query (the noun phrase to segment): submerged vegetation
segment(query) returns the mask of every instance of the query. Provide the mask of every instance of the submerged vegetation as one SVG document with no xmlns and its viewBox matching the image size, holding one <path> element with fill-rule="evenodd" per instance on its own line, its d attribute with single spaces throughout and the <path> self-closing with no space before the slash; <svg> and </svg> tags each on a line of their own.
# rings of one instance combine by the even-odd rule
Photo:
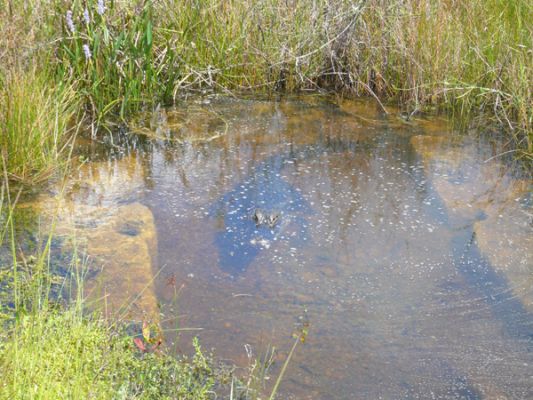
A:
<svg viewBox="0 0 533 400">
<path fill-rule="evenodd" d="M 46 170 L 50 164 L 40 158 L 53 159 L 64 144 L 63 132 L 72 111 L 88 110 L 89 126 L 105 126 L 107 121 L 149 104 L 170 103 L 183 93 L 192 90 L 286 92 L 313 90 L 331 90 L 344 95 L 371 96 L 385 109 L 390 102 L 398 104 L 407 116 L 437 108 L 449 110 L 465 122 L 477 115 L 507 131 L 521 154 L 530 155 L 533 150 L 533 94 L 532 4 L 525 0 L 418 1 L 344 0 L 322 0 L 303 2 L 272 0 L 253 1 L 187 0 L 140 1 L 56 0 L 18 2 L 3 0 L 0 11 L 4 23 L 0 33 L 0 49 L 3 62 L 0 68 L 0 115 L 3 123 L 1 145 L 12 176 L 24 180 L 33 172 Z M 46 152 L 28 165 L 20 146 L 34 147 L 44 141 Z M 50 71 L 49 79 L 39 72 L 35 78 L 36 67 Z M 41 133 L 48 131 L 53 140 L 44 140 Z M 32 104 L 31 110 L 21 102 L 22 97 Z M 29 129 L 32 133 L 28 139 L 21 138 Z M 17 143 L 17 152 L 12 151 L 13 143 Z"/>
</svg>

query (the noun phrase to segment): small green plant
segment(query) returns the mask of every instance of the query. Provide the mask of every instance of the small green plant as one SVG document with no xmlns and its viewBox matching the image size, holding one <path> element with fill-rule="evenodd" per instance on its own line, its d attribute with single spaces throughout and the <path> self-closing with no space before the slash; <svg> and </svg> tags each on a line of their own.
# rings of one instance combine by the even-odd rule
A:
<svg viewBox="0 0 533 400">
<path fill-rule="evenodd" d="M 13 399 L 36 398 L 47 399 L 70 398 L 90 399 L 113 398 L 124 398 L 158 399 L 165 398 L 194 399 L 209 399 L 215 377 L 209 362 L 196 342 L 196 355 L 190 360 L 173 358 L 163 353 L 146 353 L 138 351 L 128 335 L 119 331 L 112 332 L 102 319 L 84 316 L 81 309 L 72 306 L 65 309 L 46 309 L 37 313 L 20 316 L 14 326 L 0 342 L 0 366 L 3 378 L 0 384 L 0 399 Z"/>
</svg>

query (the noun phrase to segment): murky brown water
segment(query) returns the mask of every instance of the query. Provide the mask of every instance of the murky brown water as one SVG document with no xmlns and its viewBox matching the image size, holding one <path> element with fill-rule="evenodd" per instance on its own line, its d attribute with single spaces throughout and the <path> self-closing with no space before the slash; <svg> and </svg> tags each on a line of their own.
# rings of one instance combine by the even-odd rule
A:
<svg viewBox="0 0 533 400">
<path fill-rule="evenodd" d="M 310 327 L 307 342 L 298 347 L 282 385 L 282 398 L 313 399 L 533 399 L 533 264 L 531 179 L 498 156 L 499 144 L 454 134 L 443 120 L 420 120 L 409 122 L 381 114 L 372 103 L 347 101 L 336 105 L 326 99 L 312 97 L 282 102 L 220 99 L 192 101 L 177 109 L 162 110 L 135 123 L 135 131 L 147 136 L 114 137 L 113 145 L 80 147 L 90 161 L 78 169 L 67 186 L 59 230 L 85 239 L 90 256 L 110 271 L 105 277 L 115 282 L 109 292 L 132 293 L 147 285 L 140 308 L 150 311 L 160 302 L 168 338 L 174 339 L 177 315 L 180 328 L 198 328 L 181 331 L 178 348 L 186 349 L 192 335 L 199 335 L 204 346 L 244 367 L 248 361 L 244 344 L 249 344 L 257 356 L 269 343 L 280 349 L 278 370 L 293 341 L 291 335 L 304 320 Z M 252 217 L 256 208 L 280 216 L 272 226 L 256 225 Z M 151 273 L 160 271 L 151 285 Z M 50 207 L 50 200 L 43 201 L 43 208 Z"/>
</svg>

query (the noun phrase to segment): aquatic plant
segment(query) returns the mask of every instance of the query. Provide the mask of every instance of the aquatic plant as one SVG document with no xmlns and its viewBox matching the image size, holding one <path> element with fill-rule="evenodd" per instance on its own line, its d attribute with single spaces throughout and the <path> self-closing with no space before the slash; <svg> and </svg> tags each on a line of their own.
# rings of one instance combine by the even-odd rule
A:
<svg viewBox="0 0 533 400">
<path fill-rule="evenodd" d="M 302 326 L 300 333 L 294 335 L 294 342 L 288 354 L 279 374 L 276 380 L 273 388 L 270 395 L 269 400 L 275 400 L 278 391 L 281 383 L 285 375 L 288 366 L 292 358 L 298 344 L 300 343 L 304 343 L 306 339 L 308 332 L 308 326 Z"/>
<path fill-rule="evenodd" d="M 91 53 L 89 46 L 90 45 L 84 44 L 82 47 L 86 61 L 90 59 L 92 54 Z"/>
<path fill-rule="evenodd" d="M 83 12 L 83 18 L 86 24 L 89 25 L 91 21 L 90 15 L 88 10 L 86 7 Z"/>
<path fill-rule="evenodd" d="M 438 108 L 450 111 L 468 124 L 474 114 L 498 124 L 509 132 L 522 149 L 533 152 L 533 110 L 526 104 L 532 104 L 533 68 L 533 28 L 529 22 L 533 17 L 533 9 L 527 1 L 476 0 L 458 3 L 450 0 L 432 1 L 385 2 L 370 0 L 352 36 L 339 43 L 340 56 L 335 57 L 331 69 L 337 71 L 331 79 L 357 94 L 372 94 L 380 98 L 393 99 L 409 114 Z"/>
<path fill-rule="evenodd" d="M 450 0 L 429 1 L 384 2 L 379 0 L 294 2 L 271 0 L 260 2 L 208 0 L 166 0 L 155 2 L 148 0 L 136 4 L 98 0 L 63 2 L 49 0 L 35 8 L 41 15 L 27 20 L 45 18 L 38 30 L 41 42 L 49 43 L 50 63 L 57 69 L 57 77 L 73 76 L 85 100 L 85 106 L 102 122 L 116 112 L 122 116 L 146 103 L 172 101 L 183 91 L 197 90 L 296 91 L 325 89 L 357 96 L 373 96 L 381 107 L 392 101 L 398 103 L 408 116 L 439 107 L 452 111 L 458 116 L 467 117 L 480 112 L 491 117 L 517 139 L 523 148 L 532 150 L 531 78 L 533 69 L 531 20 L 533 12 L 527 1 L 475 0 L 459 4 Z M 61 26 L 44 16 L 43 9 L 47 5 L 65 17 Z M 12 14 L 34 12 L 12 4 Z M 86 63 L 85 43 L 91 50 L 92 63 Z"/>
<path fill-rule="evenodd" d="M 126 6 L 121 7 L 115 2 L 108 4 L 101 0 L 95 1 L 88 1 L 83 8 L 77 3 L 72 4 L 72 8 L 75 18 L 82 18 L 87 22 L 76 34 L 72 31 L 68 19 L 64 34 L 61 39 L 57 55 L 59 60 L 58 69 L 58 76 L 72 76 L 80 85 L 79 89 L 90 112 L 100 121 L 108 114 L 114 112 L 123 116 L 127 110 L 137 109 L 142 103 L 149 102 L 155 88 L 159 83 L 153 67 L 152 36 L 152 3 L 148 0 L 138 9 L 134 10 Z M 91 13 L 95 16 L 91 21 L 89 17 Z"/>
<path fill-rule="evenodd" d="M 106 10 L 106 6 L 105 5 L 104 0 L 98 0 L 97 3 L 97 12 L 99 15 L 103 15 L 104 14 Z"/>
<path fill-rule="evenodd" d="M 71 10 L 67 10 L 66 15 L 66 24 L 68 28 L 69 31 L 73 34 L 75 34 L 76 30 L 73 20 L 73 15 Z"/>
</svg>

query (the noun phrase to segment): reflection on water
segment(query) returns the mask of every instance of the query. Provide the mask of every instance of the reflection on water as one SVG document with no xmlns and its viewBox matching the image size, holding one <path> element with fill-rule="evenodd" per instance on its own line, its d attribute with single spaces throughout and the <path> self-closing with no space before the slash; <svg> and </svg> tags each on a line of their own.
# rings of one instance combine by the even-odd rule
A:
<svg viewBox="0 0 533 400">
<path fill-rule="evenodd" d="M 282 386 L 284 398 L 313 399 L 441 398 L 460 399 L 533 398 L 533 269 L 530 180 L 494 156 L 499 145 L 453 134 L 444 122 L 423 120 L 406 123 L 380 114 L 371 103 L 346 102 L 336 105 L 326 100 L 309 98 L 277 102 L 215 98 L 198 103 L 192 102 L 136 121 L 136 130 L 148 136 L 129 138 L 129 142 L 83 150 L 101 171 L 112 170 L 114 178 L 84 197 L 77 188 L 70 189 L 75 208 L 97 199 L 105 209 L 141 202 L 152 211 L 157 234 L 157 264 L 153 270 L 164 268 L 154 284 L 166 321 L 174 319 L 175 288 L 167 282 L 178 282 L 179 327 L 197 328 L 205 347 L 214 347 L 218 356 L 246 366 L 245 343 L 259 351 L 269 343 L 287 352 L 292 333 L 304 314 L 311 327 L 307 343 L 298 348 Z M 274 224 L 258 224 L 253 216 L 257 209 L 279 217 Z M 134 185 L 120 179 L 140 169 Z M 183 334 L 179 344 L 189 343 L 189 335 Z"/>
<path fill-rule="evenodd" d="M 306 239 L 304 227 L 305 223 L 301 222 L 301 226 L 291 232 L 286 230 L 297 221 L 304 221 L 299 212 L 303 209 L 310 210 L 302 196 L 296 189 L 285 180 L 282 171 L 286 163 L 294 162 L 292 157 L 286 160 L 280 155 L 274 155 L 254 167 L 246 179 L 215 203 L 215 212 L 221 228 L 215 235 L 215 244 L 218 251 L 219 263 L 221 268 L 233 274 L 243 273 L 256 258 L 262 250 L 267 251 L 277 241 L 298 240 L 292 245 L 301 247 Z"/>
</svg>

